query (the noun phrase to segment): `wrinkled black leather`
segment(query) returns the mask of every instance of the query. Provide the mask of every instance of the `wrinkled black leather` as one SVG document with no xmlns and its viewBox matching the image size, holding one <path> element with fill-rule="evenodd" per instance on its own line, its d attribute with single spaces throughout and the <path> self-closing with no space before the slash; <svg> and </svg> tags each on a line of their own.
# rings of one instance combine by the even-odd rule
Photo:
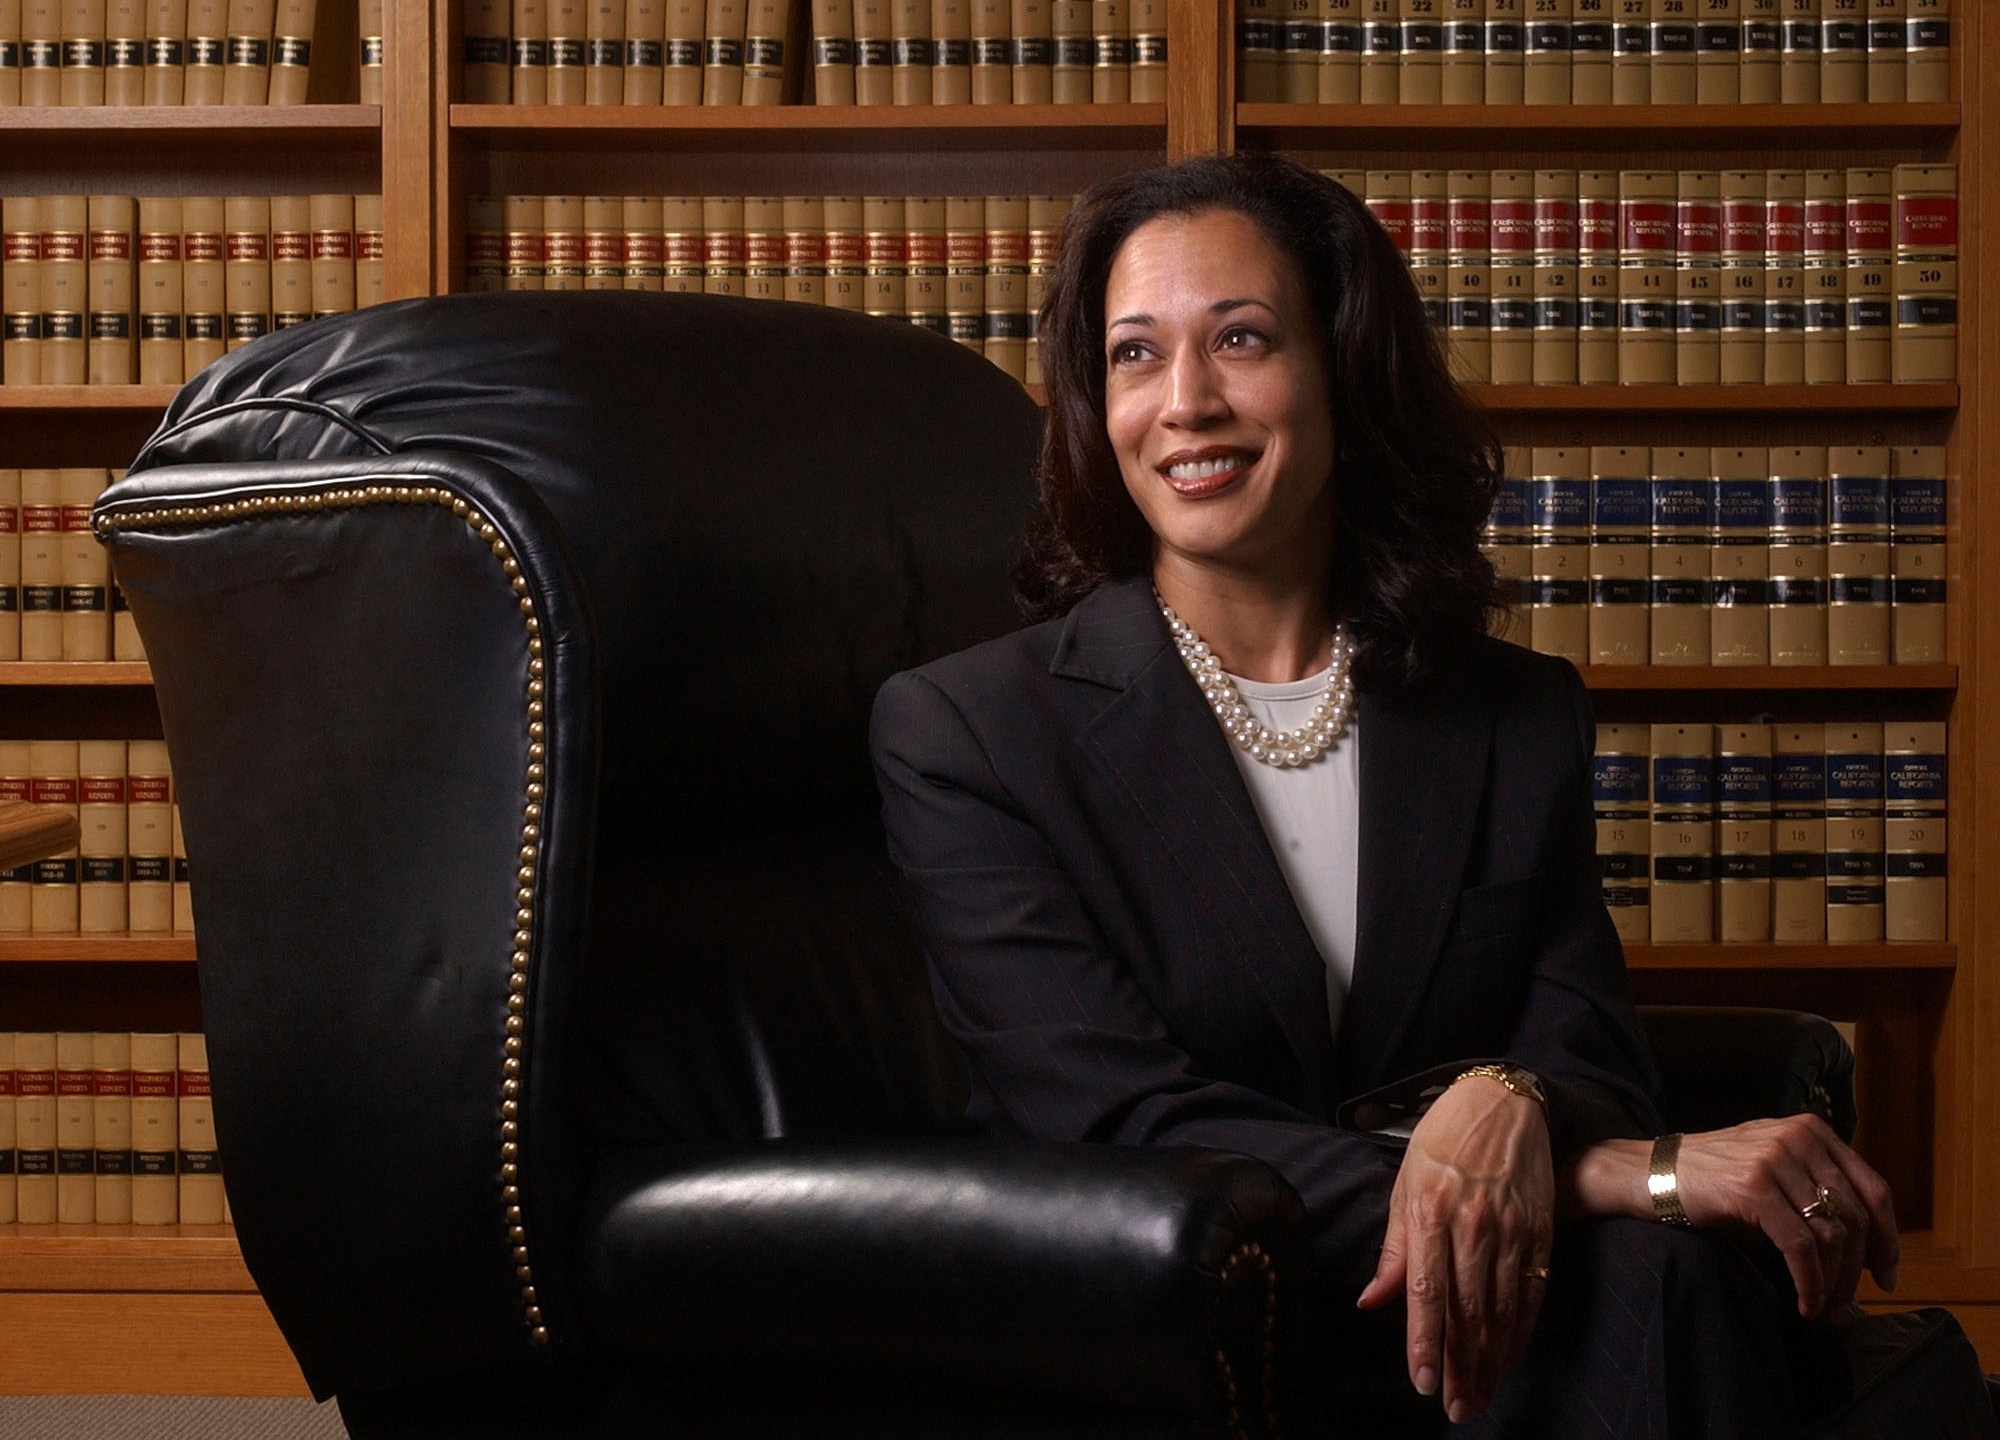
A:
<svg viewBox="0 0 2000 1440">
<path fill-rule="evenodd" d="M 1673 1130 L 1700 1131 L 1725 1127 L 1749 1117 L 1787 1115 L 1810 1111 L 1820 1115 L 1843 1137 L 1851 1140 L 1857 1120 L 1853 1053 L 1837 1028 L 1820 1016 L 1784 1010 L 1748 1007 L 1656 1006 L 1641 1009 L 1642 1024 L 1660 1064 L 1665 1092 L 1664 1117 Z"/>
</svg>

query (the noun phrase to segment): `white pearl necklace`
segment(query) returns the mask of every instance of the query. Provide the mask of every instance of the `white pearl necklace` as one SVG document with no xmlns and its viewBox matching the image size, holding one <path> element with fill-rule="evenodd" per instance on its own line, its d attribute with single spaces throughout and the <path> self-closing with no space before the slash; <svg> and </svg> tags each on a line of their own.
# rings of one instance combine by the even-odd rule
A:
<svg viewBox="0 0 2000 1440">
<path fill-rule="evenodd" d="M 1155 598 L 1168 624 L 1180 656 L 1229 737 L 1254 760 L 1277 767 L 1300 767 L 1311 763 L 1332 748 L 1347 727 L 1354 706 L 1351 664 L 1354 647 L 1343 626 L 1334 626 L 1328 680 L 1306 724 L 1295 731 L 1273 731 L 1253 716 L 1234 683 L 1210 648 L 1155 590 Z"/>
</svg>

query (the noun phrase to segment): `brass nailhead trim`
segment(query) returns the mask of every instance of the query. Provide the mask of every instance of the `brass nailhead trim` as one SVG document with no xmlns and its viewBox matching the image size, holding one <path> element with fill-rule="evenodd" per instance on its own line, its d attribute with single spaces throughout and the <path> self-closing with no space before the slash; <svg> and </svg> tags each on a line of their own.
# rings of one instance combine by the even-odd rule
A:
<svg viewBox="0 0 2000 1440">
<path fill-rule="evenodd" d="M 318 512 L 381 504 L 415 504 L 443 506 L 466 523 L 497 559 L 521 617 L 530 659 L 525 699 L 530 738 L 516 879 L 519 885 L 512 937 L 501 1093 L 502 1216 L 515 1270 L 522 1316 L 531 1344 L 541 1348 L 552 1341 L 538 1302 L 519 1190 L 518 1101 L 527 981 L 535 916 L 533 906 L 546 759 L 543 697 L 545 686 L 541 624 L 519 562 L 493 523 L 462 498 L 437 485 L 353 485 L 304 494 L 254 496 L 200 505 L 181 505 L 95 516 L 94 527 L 100 539 L 127 530 L 236 521 L 274 513 Z"/>
<path fill-rule="evenodd" d="M 1262 1324 L 1262 1352 L 1260 1361 L 1264 1434 L 1279 1440 L 1281 1433 L 1277 1408 L 1275 1361 L 1277 1305 L 1277 1272 L 1273 1261 L 1257 1242 L 1246 1242 L 1229 1255 L 1220 1270 L 1216 1307 L 1218 1311 L 1239 1269 L 1254 1269 L 1264 1288 L 1264 1312 Z M 1219 1343 L 1214 1356 L 1224 1384 L 1227 1423 L 1232 1440 L 1248 1440 L 1241 1408 L 1242 1396 L 1239 1381 L 1225 1349 Z"/>
</svg>

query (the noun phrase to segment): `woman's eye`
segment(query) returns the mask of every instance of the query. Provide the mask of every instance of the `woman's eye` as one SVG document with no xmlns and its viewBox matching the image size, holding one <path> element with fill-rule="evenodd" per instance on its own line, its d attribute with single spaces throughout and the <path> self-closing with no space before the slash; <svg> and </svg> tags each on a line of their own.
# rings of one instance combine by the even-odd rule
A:
<svg viewBox="0 0 2000 1440">
<path fill-rule="evenodd" d="M 1113 346 L 1110 352 L 1110 362 L 1115 365 L 1135 361 L 1143 357 L 1143 349 L 1136 341 L 1122 341 Z"/>
<path fill-rule="evenodd" d="M 1219 338 L 1219 348 L 1227 350 L 1242 350 L 1254 348 L 1267 342 L 1265 337 L 1259 332 L 1248 327 L 1236 326 L 1225 330 Z"/>
</svg>

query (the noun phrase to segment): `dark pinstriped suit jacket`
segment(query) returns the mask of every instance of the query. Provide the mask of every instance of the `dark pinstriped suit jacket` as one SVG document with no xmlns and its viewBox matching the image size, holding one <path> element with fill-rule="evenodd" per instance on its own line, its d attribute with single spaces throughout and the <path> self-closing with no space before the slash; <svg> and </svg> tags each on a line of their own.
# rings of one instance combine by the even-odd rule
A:
<svg viewBox="0 0 2000 1440">
<path fill-rule="evenodd" d="M 1654 1072 L 1626 996 L 1620 951 L 1601 901 L 1588 793 L 1592 734 L 1583 688 L 1567 663 L 1485 640 L 1424 689 L 1360 697 L 1361 804 L 1357 960 L 1338 1038 L 1328 1033 L 1324 964 L 1307 933 L 1222 735 L 1173 647 L 1144 580 L 1103 586 L 1068 615 L 892 678 L 875 702 L 873 744 L 890 846 L 927 947 L 943 1019 L 973 1063 L 972 1118 L 995 1134 L 1219 1147 L 1266 1158 L 1298 1189 L 1314 1219 L 1320 1266 L 1332 1284 L 1359 1287 L 1373 1267 L 1399 1152 L 1333 1123 L 1342 1102 L 1438 1068 L 1504 1055 L 1536 1070 L 1549 1086 L 1558 1153 L 1604 1135 L 1652 1133 Z"/>
</svg>

